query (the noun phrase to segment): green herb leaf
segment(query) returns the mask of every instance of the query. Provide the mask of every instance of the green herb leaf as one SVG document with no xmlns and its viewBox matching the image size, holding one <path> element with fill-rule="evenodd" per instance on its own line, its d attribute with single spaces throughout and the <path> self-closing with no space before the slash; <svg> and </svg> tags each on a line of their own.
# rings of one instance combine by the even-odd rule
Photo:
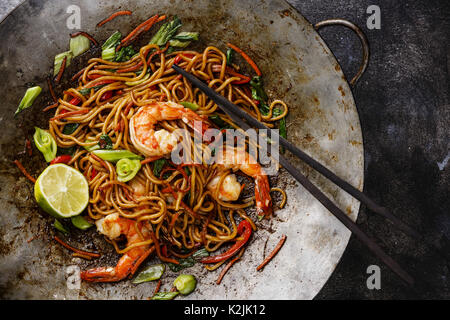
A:
<svg viewBox="0 0 450 320">
<path fill-rule="evenodd" d="M 158 264 L 150 266 L 142 271 L 131 283 L 138 284 L 151 281 L 158 280 L 162 277 L 162 276 L 165 270 L 165 265 L 163 264 Z"/>
<path fill-rule="evenodd" d="M 198 250 L 191 256 L 195 259 L 199 259 L 210 256 L 210 253 L 205 249 L 207 248 L 203 248 Z"/>
<path fill-rule="evenodd" d="M 179 293 L 180 292 L 158 292 L 150 299 L 153 300 L 171 300 L 175 298 Z"/>
<path fill-rule="evenodd" d="M 195 265 L 197 261 L 191 256 L 190 257 L 177 260 L 179 261 L 179 263 L 178 265 L 173 263 L 168 263 L 169 268 L 174 272 L 178 272 L 186 268 L 187 268 L 191 267 Z"/>
<path fill-rule="evenodd" d="M 168 162 L 164 159 L 157 159 L 153 164 L 153 173 L 155 177 L 159 178 L 162 170 L 166 164 Z"/>
<path fill-rule="evenodd" d="M 74 133 L 78 128 L 79 127 L 79 123 L 69 123 L 64 126 L 62 133 L 66 135 L 70 135 Z"/>
<path fill-rule="evenodd" d="M 182 25 L 181 21 L 180 20 L 176 15 L 173 20 L 166 23 L 162 26 L 150 41 L 149 44 L 156 44 L 159 46 L 163 46 L 174 36 L 176 32 Z"/>
<path fill-rule="evenodd" d="M 127 47 L 125 47 L 121 48 L 118 52 L 116 52 L 114 59 L 115 62 L 122 62 L 129 61 L 136 53 L 131 45 Z"/>
<path fill-rule="evenodd" d="M 113 148 L 113 143 L 111 139 L 108 135 L 104 134 L 102 136 L 101 134 L 98 144 L 100 148 L 100 149 L 105 150 L 112 150 Z"/>
<path fill-rule="evenodd" d="M 20 103 L 18 108 L 14 115 L 16 115 L 22 111 L 30 107 L 31 106 L 42 91 L 42 88 L 38 86 L 34 86 L 36 87 L 29 88 L 26 92 Z"/>
<path fill-rule="evenodd" d="M 72 217 L 71 220 L 72 224 L 77 228 L 82 230 L 86 230 L 92 227 L 94 225 L 90 223 L 83 217 L 81 216 L 74 216 L 76 217 Z"/>
<path fill-rule="evenodd" d="M 232 48 L 228 48 L 226 54 L 227 65 L 230 66 L 232 65 L 234 59 L 234 55 L 235 51 Z"/>
<path fill-rule="evenodd" d="M 115 33 L 110 36 L 110 38 L 108 38 L 102 46 L 102 50 L 113 48 L 115 49 L 117 45 L 119 45 L 120 42 L 122 37 L 121 33 L 118 31 L 115 32 Z"/>
</svg>

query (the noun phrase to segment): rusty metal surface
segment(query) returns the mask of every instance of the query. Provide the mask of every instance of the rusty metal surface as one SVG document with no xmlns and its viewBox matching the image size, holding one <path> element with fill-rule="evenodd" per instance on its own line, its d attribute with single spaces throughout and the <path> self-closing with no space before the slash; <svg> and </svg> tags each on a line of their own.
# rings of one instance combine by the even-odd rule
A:
<svg viewBox="0 0 450 320">
<path fill-rule="evenodd" d="M 82 248 L 99 250 L 104 254 L 100 261 L 88 263 L 76 258 L 51 240 L 52 220 L 40 211 L 34 200 L 31 185 L 11 163 L 23 149 L 25 137 L 31 138 L 34 124 L 45 126 L 45 119 L 40 111 L 46 104 L 47 95 L 43 94 L 25 115 L 14 121 L 13 115 L 28 83 L 34 83 L 46 88 L 45 79 L 51 69 L 54 55 L 67 49 L 70 31 L 66 26 L 66 7 L 76 3 L 81 9 L 83 30 L 89 32 L 103 42 L 112 31 L 119 29 L 125 34 L 147 17 L 155 13 L 177 14 L 184 23 L 183 30 L 200 31 L 201 45 L 212 44 L 224 49 L 228 41 L 240 46 L 253 56 L 265 75 L 266 86 L 271 97 L 285 100 L 289 104 L 288 138 L 343 178 L 362 190 L 363 184 L 363 144 L 359 120 L 352 94 L 340 68 L 330 51 L 311 25 L 296 11 L 282 0 L 262 1 L 225 0 L 221 1 L 177 1 L 173 0 L 147 1 L 77 1 L 57 0 L 37 1 L 25 1 L 0 24 L 0 87 L 4 94 L 0 114 L 0 124 L 3 129 L 0 139 L 0 205 L 2 209 L 0 217 L 0 299 L 144 299 L 151 295 L 156 283 L 133 285 L 128 281 L 112 284 L 93 284 L 83 283 L 80 290 L 69 290 L 66 285 L 66 267 L 73 265 L 84 267 L 112 263 L 118 259 L 112 247 L 91 231 L 87 233 L 73 232 L 71 242 Z M 311 299 L 318 293 L 333 271 L 347 245 L 350 233 L 310 195 L 283 171 L 277 179 L 277 185 L 287 191 L 289 199 L 285 209 L 276 211 L 276 217 L 260 225 L 241 261 L 232 268 L 219 286 L 214 284 L 219 272 L 209 272 L 198 265 L 184 271 L 196 275 L 199 282 L 196 290 L 188 299 Z M 355 220 L 359 209 L 359 203 L 295 159 L 291 159 L 318 186 Z M 283 233 L 289 236 L 286 244 L 274 260 L 260 273 L 254 269 L 272 249 Z M 126 8 L 134 12 L 133 19 L 118 19 L 99 30 L 95 28 L 96 23 L 120 8 Z M 36 177 L 45 167 L 35 149 L 33 157 L 24 164 Z M 162 291 L 170 289 L 175 275 L 169 270 L 165 275 Z M 143 264 L 147 265 L 156 262 L 153 257 Z M 35 236 L 40 236 L 31 242 L 26 241 Z"/>
</svg>

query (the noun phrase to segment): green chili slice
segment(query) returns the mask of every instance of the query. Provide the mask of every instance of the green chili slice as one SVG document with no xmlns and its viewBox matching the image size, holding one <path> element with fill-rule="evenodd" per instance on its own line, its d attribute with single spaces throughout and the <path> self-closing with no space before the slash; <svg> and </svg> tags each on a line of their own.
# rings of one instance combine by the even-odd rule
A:
<svg viewBox="0 0 450 320">
<path fill-rule="evenodd" d="M 46 131 L 39 128 L 35 127 L 34 141 L 36 146 L 40 152 L 44 155 L 45 160 L 49 163 L 50 162 L 56 157 L 57 151 L 57 145 L 55 140 L 50 133 Z"/>
<path fill-rule="evenodd" d="M 118 177 L 118 181 L 123 182 L 127 182 L 133 179 L 134 178 L 141 168 L 141 161 L 139 160 L 133 160 L 126 158 L 119 160 L 116 165 L 116 170 Z"/>
</svg>

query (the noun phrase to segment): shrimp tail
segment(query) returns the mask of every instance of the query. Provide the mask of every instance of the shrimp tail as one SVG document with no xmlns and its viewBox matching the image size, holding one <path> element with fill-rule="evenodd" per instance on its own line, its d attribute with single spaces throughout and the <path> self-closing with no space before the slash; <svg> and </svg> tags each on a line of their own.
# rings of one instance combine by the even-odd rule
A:
<svg viewBox="0 0 450 320">
<path fill-rule="evenodd" d="M 273 211 L 272 206 L 272 200 L 270 194 L 270 187 L 268 177 L 265 175 L 258 175 L 255 179 L 255 192 L 256 208 L 258 217 L 262 217 L 269 218 L 272 214 Z"/>
<path fill-rule="evenodd" d="M 81 272 L 80 276 L 82 280 L 90 282 L 116 282 L 124 279 L 128 276 L 132 276 L 140 265 L 156 248 L 152 247 L 143 251 L 138 248 L 130 250 L 127 254 L 123 255 L 115 267 L 103 267 L 95 268 L 84 271 Z"/>
</svg>

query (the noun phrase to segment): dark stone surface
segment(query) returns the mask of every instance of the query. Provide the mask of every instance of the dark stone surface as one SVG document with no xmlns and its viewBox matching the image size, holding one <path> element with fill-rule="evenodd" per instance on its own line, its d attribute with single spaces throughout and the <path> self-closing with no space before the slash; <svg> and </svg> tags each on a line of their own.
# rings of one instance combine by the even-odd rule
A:
<svg viewBox="0 0 450 320">
<path fill-rule="evenodd" d="M 289 0 L 291 4 L 295 7 L 313 24 L 328 18 L 343 18 L 352 21 L 361 27 L 369 39 L 371 50 L 370 66 L 353 91 L 360 116 L 364 139 L 365 153 L 365 193 L 388 208 L 400 218 L 420 231 L 428 240 L 450 254 L 450 188 L 449 180 L 450 166 L 444 164 L 450 153 L 450 124 L 449 79 L 450 53 L 448 45 L 450 30 L 450 1 L 365 1 L 333 0 L 311 1 Z M 422 282 L 414 289 L 409 288 L 353 237 L 334 273 L 319 294 L 316 299 L 450 299 L 450 264 L 426 246 L 405 236 L 384 220 L 362 207 L 357 223 L 369 234 L 379 239 L 379 243 L 407 270 Z M 359 68 L 361 52 L 359 40 L 349 29 L 334 26 L 321 29 L 320 33 L 336 56 L 348 78 L 350 80 Z M 367 277 L 366 268 L 373 264 L 381 266 L 381 290 L 368 290 L 366 284 Z M 366 26 L 368 5 L 377 4 L 381 10 L 381 30 L 369 30 Z"/>
<path fill-rule="evenodd" d="M 450 24 L 450 0 L 421 1 L 289 0 L 312 24 L 327 18 L 345 18 L 361 26 L 368 37 L 371 47 L 370 65 L 366 73 L 354 89 L 354 96 L 359 110 L 364 138 L 366 163 L 365 168 L 365 192 L 372 198 L 388 207 L 400 218 L 422 232 L 429 240 L 450 254 L 450 212 L 449 167 L 444 160 L 449 155 L 450 139 L 450 121 L 449 82 L 450 52 L 448 47 Z M 417 277 L 426 281 L 415 289 L 408 288 L 389 270 L 353 237 L 334 273 L 316 299 L 379 299 L 450 298 L 450 281 L 449 264 L 421 243 L 411 240 L 382 219 L 361 207 L 358 224 L 371 235 L 375 237 L 400 264 Z M 356 36 L 344 27 L 327 27 L 320 32 L 337 57 L 348 78 L 352 77 L 357 70 L 360 59 L 360 43 Z M 366 284 L 366 268 L 374 263 L 381 268 L 381 290 L 368 290 Z M 367 30 L 366 23 L 368 16 L 365 9 L 373 3 L 381 8 L 381 30 Z M 1 18 L 21 0 L 5 0 L 0 3 Z"/>
</svg>

